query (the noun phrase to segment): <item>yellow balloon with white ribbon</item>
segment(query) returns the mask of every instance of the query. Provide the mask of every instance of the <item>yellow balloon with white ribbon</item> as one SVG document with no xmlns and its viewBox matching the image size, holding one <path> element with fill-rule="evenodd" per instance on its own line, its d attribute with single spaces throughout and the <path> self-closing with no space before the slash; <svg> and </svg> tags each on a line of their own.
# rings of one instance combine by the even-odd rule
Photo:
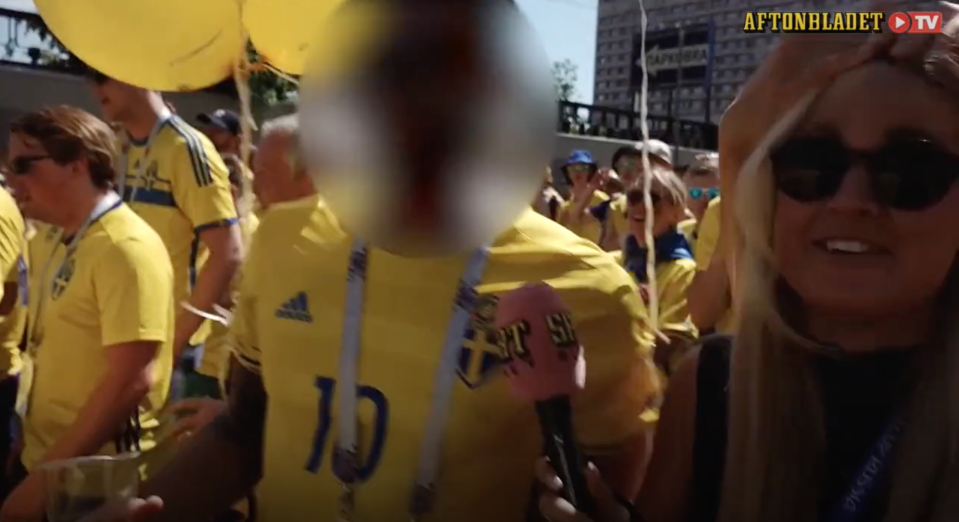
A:
<svg viewBox="0 0 959 522">
<path fill-rule="evenodd" d="M 262 60 L 283 72 L 293 75 L 303 75 L 309 57 L 325 21 L 345 0 L 245 0 L 243 6 L 243 22 L 247 29 L 252 42 Z"/>
<path fill-rule="evenodd" d="M 240 1 L 231 0 L 35 0 L 35 4 L 42 18 L 57 39 L 86 64 L 111 77 L 138 87 L 164 91 L 191 91 L 208 87 L 232 76 L 234 67 L 244 52 Z"/>
</svg>

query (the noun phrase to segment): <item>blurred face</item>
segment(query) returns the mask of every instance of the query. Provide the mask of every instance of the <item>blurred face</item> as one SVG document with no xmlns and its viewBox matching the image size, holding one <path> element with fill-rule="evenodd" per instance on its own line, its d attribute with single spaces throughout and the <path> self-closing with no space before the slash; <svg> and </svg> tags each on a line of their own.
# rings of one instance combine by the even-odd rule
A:
<svg viewBox="0 0 959 522">
<path fill-rule="evenodd" d="M 17 134 L 11 134 L 8 149 L 9 174 L 7 180 L 12 193 L 25 217 L 56 224 L 60 221 L 58 217 L 63 212 L 63 193 L 77 176 L 85 176 L 81 162 L 75 162 L 65 165 L 59 165 L 50 158 L 46 150 L 36 141 L 31 138 Z"/>
<path fill-rule="evenodd" d="M 202 127 L 202 131 L 211 141 L 219 153 L 238 153 L 238 138 L 228 131 L 216 126 L 207 125 Z"/>
<path fill-rule="evenodd" d="M 405 256 L 430 256 L 457 253 L 476 248 L 507 229 L 528 206 L 542 182 L 542 166 L 549 156 L 555 107 L 550 92 L 548 62 L 529 25 L 515 7 L 505 2 L 451 2 L 435 0 L 420 9 L 397 9 L 388 3 L 358 2 L 330 22 L 323 47 L 333 64 L 338 56 L 356 56 L 355 63 L 343 64 L 311 79 L 310 70 L 304 75 L 301 111 L 303 133 L 317 187 L 345 227 L 374 246 Z M 352 48 L 363 40 L 347 29 L 352 15 L 356 24 L 368 27 L 371 21 L 383 24 L 382 31 L 366 31 L 369 47 L 361 53 Z"/>
<path fill-rule="evenodd" d="M 652 227 L 654 237 L 660 236 L 674 228 L 684 214 L 683 209 L 680 205 L 673 203 L 670 197 L 663 191 L 654 186 L 651 190 L 651 198 L 653 206 L 653 223 Z M 646 222 L 647 213 L 642 189 L 631 189 L 627 194 L 627 217 L 632 235 L 642 244 L 645 240 Z"/>
<path fill-rule="evenodd" d="M 620 177 L 620 178 L 626 186 L 632 185 L 639 179 L 643 172 L 642 161 L 641 157 L 629 155 L 628 154 L 621 157 L 614 166 L 614 169 Z"/>
<path fill-rule="evenodd" d="M 284 185 L 292 183 L 294 177 L 294 173 L 287 156 L 290 138 L 279 133 L 273 133 L 265 136 L 260 140 L 257 153 L 253 163 L 254 175 L 252 184 L 254 193 L 258 201 L 265 207 L 284 201 Z"/>
<path fill-rule="evenodd" d="M 959 192 L 954 178 L 959 168 L 959 106 L 955 96 L 929 86 L 923 79 L 885 64 L 873 64 L 843 75 L 823 96 L 791 138 L 770 155 L 778 189 L 773 246 L 784 278 L 801 297 L 807 308 L 854 314 L 890 314 L 934 305 L 934 300 L 955 262 L 959 248 Z"/>
<path fill-rule="evenodd" d="M 574 190 L 583 190 L 587 188 L 592 176 L 593 169 L 592 166 L 585 164 L 573 164 L 568 166 L 566 170 L 570 179 Z"/>
<path fill-rule="evenodd" d="M 699 170 L 695 166 L 686 173 L 683 179 L 688 189 L 687 202 L 688 207 L 696 217 L 697 220 L 701 220 L 710 201 L 719 195 L 719 175 L 717 171 L 708 168 Z"/>
<path fill-rule="evenodd" d="M 104 119 L 110 122 L 122 122 L 130 117 L 131 109 L 137 98 L 143 94 L 143 90 L 139 88 L 105 77 L 98 76 L 88 81 L 88 82 L 101 108 Z"/>
</svg>

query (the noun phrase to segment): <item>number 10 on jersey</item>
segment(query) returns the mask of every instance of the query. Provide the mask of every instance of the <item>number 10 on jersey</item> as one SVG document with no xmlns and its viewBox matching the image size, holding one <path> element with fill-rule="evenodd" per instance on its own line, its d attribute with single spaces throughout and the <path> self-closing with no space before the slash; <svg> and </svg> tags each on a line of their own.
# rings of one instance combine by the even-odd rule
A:
<svg viewBox="0 0 959 522">
<path fill-rule="evenodd" d="M 365 481 L 373 475 L 381 459 L 384 446 L 386 441 L 389 418 L 389 404 L 384 394 L 379 390 L 370 386 L 361 385 L 356 390 L 358 402 L 366 400 L 372 402 L 375 408 L 375 415 L 373 425 L 373 437 L 369 452 L 364 458 L 360 457 L 360 467 L 358 471 L 358 477 L 360 481 Z M 337 383 L 335 379 L 327 377 L 317 377 L 315 385 L 319 392 L 318 413 L 318 420 L 313 442 L 313 446 L 305 467 L 310 473 L 317 473 L 323 464 L 324 456 L 331 453 L 333 444 L 327 444 L 331 441 L 329 435 L 332 425 L 332 411 Z M 350 420 L 342 419 L 347 421 L 358 422 L 355 418 Z"/>
</svg>

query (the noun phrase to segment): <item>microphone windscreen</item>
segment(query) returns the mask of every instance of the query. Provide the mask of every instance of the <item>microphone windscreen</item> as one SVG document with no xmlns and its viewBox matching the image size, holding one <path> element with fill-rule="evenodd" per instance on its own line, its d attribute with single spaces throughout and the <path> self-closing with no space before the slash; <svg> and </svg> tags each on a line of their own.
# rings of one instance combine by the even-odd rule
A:
<svg viewBox="0 0 959 522">
<path fill-rule="evenodd" d="M 544 401 L 555 397 L 573 394 L 585 385 L 585 361 L 580 344 L 575 334 L 570 313 L 557 292 L 548 284 L 540 282 L 527 285 L 500 296 L 495 319 L 499 346 L 504 362 L 504 371 L 509 381 L 512 392 L 523 400 L 532 401 Z"/>
</svg>

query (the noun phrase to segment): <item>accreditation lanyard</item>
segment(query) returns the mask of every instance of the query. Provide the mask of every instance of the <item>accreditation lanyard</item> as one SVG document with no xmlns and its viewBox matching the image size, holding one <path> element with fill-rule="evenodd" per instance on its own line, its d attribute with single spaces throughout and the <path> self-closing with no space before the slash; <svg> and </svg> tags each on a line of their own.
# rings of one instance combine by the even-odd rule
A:
<svg viewBox="0 0 959 522">
<path fill-rule="evenodd" d="M 452 307 L 452 316 L 447 327 L 439 366 L 435 375 L 431 402 L 422 444 L 416 479 L 411 495 L 409 513 L 411 522 L 420 520 L 432 511 L 434 495 L 434 482 L 438 472 L 443 446 L 443 441 L 456 378 L 456 369 L 463 338 L 470 324 L 470 314 L 488 258 L 488 247 L 476 250 L 470 257 L 465 270 L 458 283 Z M 366 277 L 369 255 L 368 247 L 362 240 L 356 239 L 351 250 L 347 279 L 346 311 L 344 320 L 339 368 L 339 376 L 343 392 L 338 394 L 338 411 L 342 420 L 338 424 L 338 439 L 333 458 L 334 468 L 341 485 L 339 522 L 353 522 L 354 502 L 354 490 L 359 469 L 357 428 L 357 388 Z"/>
<path fill-rule="evenodd" d="M 887 426 L 882 434 L 874 444 L 859 471 L 850 482 L 847 490 L 832 510 L 828 512 L 825 522 L 856 522 L 862 518 L 877 489 L 879 483 L 885 474 L 892 454 L 903 428 L 903 424 L 899 417 L 895 417 Z"/>
<path fill-rule="evenodd" d="M 144 146 L 144 151 L 134 175 L 134 182 L 131 188 L 130 198 L 126 198 L 124 193 L 126 188 L 128 167 L 129 167 L 129 145 L 122 155 L 119 173 L 118 188 L 118 192 L 125 201 L 132 202 L 136 201 L 136 193 L 139 188 L 145 171 L 150 150 L 157 136 L 164 126 L 174 117 L 171 113 L 164 111 L 158 117 L 148 137 Z"/>
<path fill-rule="evenodd" d="M 34 352 L 39 344 L 38 333 L 45 307 L 46 294 L 48 290 L 52 293 L 52 288 L 57 278 L 70 261 L 75 253 L 82 238 L 92 224 L 105 214 L 120 205 L 121 201 L 118 195 L 112 192 L 107 192 L 97 204 L 83 223 L 67 244 L 64 257 L 56 271 L 50 277 L 49 272 L 57 250 L 62 239 L 62 230 L 57 234 L 53 248 L 40 273 L 40 283 L 36 291 L 35 298 L 37 302 L 37 313 L 31 326 L 29 339 L 31 348 Z"/>
</svg>

